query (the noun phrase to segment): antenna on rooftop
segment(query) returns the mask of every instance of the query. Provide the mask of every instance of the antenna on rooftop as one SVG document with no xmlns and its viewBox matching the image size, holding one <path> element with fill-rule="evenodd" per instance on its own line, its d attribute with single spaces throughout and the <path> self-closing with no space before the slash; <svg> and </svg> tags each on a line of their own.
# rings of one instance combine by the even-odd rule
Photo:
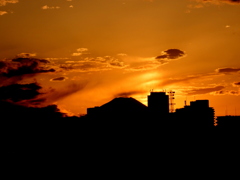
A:
<svg viewBox="0 0 240 180">
<path fill-rule="evenodd" d="M 173 113 L 174 111 L 174 105 L 175 105 L 174 101 L 175 97 L 173 96 L 175 96 L 175 92 L 171 90 L 167 93 L 169 94 L 170 104 L 169 103 L 170 107 L 170 113 Z"/>
</svg>

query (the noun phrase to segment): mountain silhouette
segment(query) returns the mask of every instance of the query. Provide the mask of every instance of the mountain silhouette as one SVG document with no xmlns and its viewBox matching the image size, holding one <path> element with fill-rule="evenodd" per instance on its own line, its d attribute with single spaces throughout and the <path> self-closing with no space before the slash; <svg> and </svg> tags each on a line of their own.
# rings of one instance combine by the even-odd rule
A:
<svg viewBox="0 0 240 180">
<path fill-rule="evenodd" d="M 148 113 L 147 114 L 148 110 L 147 106 L 146 106 L 135 99 L 130 97 L 118 97 L 106 103 L 99 107 L 89 108 L 87 110 L 87 115 L 86 115 L 88 123 L 92 122 L 92 128 L 94 127 L 95 131 L 98 131 L 100 129 L 106 132 L 111 132 L 111 134 L 115 134 L 117 133 L 122 134 L 122 131 L 130 133 L 132 133 L 136 132 L 136 129 L 140 129 L 145 126 L 143 126 L 144 122 L 146 122 Z"/>
<path fill-rule="evenodd" d="M 146 106 L 135 99 L 131 97 L 127 98 L 129 97 L 118 97 L 120 98 L 116 98 L 105 104 L 101 106 L 101 108 L 109 110 L 108 109 L 119 111 L 135 111 L 144 110 L 148 107 Z"/>
</svg>

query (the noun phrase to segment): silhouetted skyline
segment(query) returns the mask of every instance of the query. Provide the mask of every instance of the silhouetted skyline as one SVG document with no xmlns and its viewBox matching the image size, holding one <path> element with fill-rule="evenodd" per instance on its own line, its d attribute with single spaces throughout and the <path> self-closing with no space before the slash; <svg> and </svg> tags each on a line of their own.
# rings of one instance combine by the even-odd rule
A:
<svg viewBox="0 0 240 180">
<path fill-rule="evenodd" d="M 188 107 L 187 105 L 180 109 L 176 109 L 176 112 L 170 112 L 169 107 L 170 105 L 169 100 L 170 102 L 169 96 L 164 92 L 151 92 L 148 98 L 148 106 L 144 105 L 133 98 L 122 97 L 116 98 L 109 102 L 99 107 L 88 108 L 86 118 L 96 121 L 96 120 L 101 122 L 106 120 L 112 123 L 119 121 L 122 121 L 128 124 L 131 123 L 144 122 L 146 123 L 153 122 L 160 127 L 173 128 L 208 128 L 214 127 L 215 123 L 215 118 L 214 109 L 209 106 L 209 100 L 198 100 L 190 102 L 190 104 Z"/>
<path fill-rule="evenodd" d="M 208 99 L 215 110 L 216 116 L 224 116 L 227 108 L 228 115 L 240 115 L 240 84 L 239 80 L 240 64 L 239 42 L 240 28 L 240 5 L 239 1 L 225 0 L 114 0 L 71 1 L 67 0 L 37 0 L 31 1 L 13 0 L 0 0 L 0 87 L 17 84 L 21 86 L 34 83 L 41 87 L 38 96 L 30 100 L 22 102 L 27 106 L 33 106 L 42 107 L 54 104 L 63 112 L 72 115 L 86 114 L 86 108 L 101 105 L 116 97 L 132 97 L 147 106 L 147 96 L 150 90 L 159 91 L 164 89 L 176 91 L 175 108 L 182 108 L 185 100 L 189 102 L 195 99 Z"/>
<path fill-rule="evenodd" d="M 75 156 L 80 153 L 81 157 L 84 156 L 94 154 L 92 157 L 97 158 L 101 157 L 98 153 L 105 154 L 107 148 L 111 148 L 113 143 L 123 143 L 123 147 L 129 144 L 134 148 L 143 143 L 151 144 L 150 146 L 161 140 L 161 145 L 170 141 L 185 141 L 190 144 L 190 138 L 195 138 L 196 142 L 204 140 L 206 142 L 213 143 L 219 146 L 216 142 L 222 143 L 222 136 L 231 137 L 233 132 L 237 133 L 240 127 L 240 116 L 230 117 L 232 116 L 219 117 L 219 126 L 214 126 L 214 109 L 209 106 L 209 100 L 199 100 L 193 101 L 188 105 L 176 110 L 176 112 L 169 113 L 169 108 L 168 95 L 164 92 L 152 92 L 148 97 L 149 103 L 148 107 L 135 99 L 130 97 L 121 97 L 115 98 L 99 107 L 89 108 L 87 115 L 79 117 L 75 116 L 70 117 L 65 114 L 60 112 L 56 105 L 47 106 L 42 108 L 30 107 L 19 105 L 3 100 L 0 101 L 0 118 L 3 129 L 4 138 L 3 141 L 4 152 L 14 158 L 18 158 L 22 156 L 27 157 L 43 158 L 55 156 L 56 157 L 61 156 L 65 157 L 70 155 Z M 165 135 L 170 136 L 165 140 L 161 139 Z M 20 93 L 18 99 L 26 96 L 23 92 L 23 97 Z M 226 136 L 227 131 L 231 133 Z M 30 89 L 21 89 L 27 91 Z M 97 149 L 100 147 L 104 149 Z"/>
<path fill-rule="evenodd" d="M 144 153 L 153 159 L 168 152 L 176 151 L 165 157 L 174 157 L 182 146 L 191 145 L 196 142 L 197 147 L 205 147 L 210 154 L 209 146 L 221 148 L 222 142 L 228 143 L 232 138 L 237 143 L 240 109 L 240 83 L 239 79 L 240 67 L 239 41 L 240 37 L 240 2 L 231 0 L 90 0 L 86 1 L 68 0 L 36 0 L 32 1 L 16 0 L 0 0 L 0 119 L 3 129 L 4 139 L 3 148 L 14 157 L 50 157 L 54 155 L 61 160 L 63 154 L 72 158 L 81 157 L 77 162 L 81 162 L 85 158 L 87 162 L 96 162 L 94 158 L 104 157 L 98 162 L 105 162 L 105 157 L 109 154 L 113 157 L 119 156 L 119 160 L 127 154 L 131 157 L 133 153 L 140 161 Z M 169 97 L 171 90 L 175 91 L 175 96 Z M 217 119 L 220 126 L 213 126 Z"/>
</svg>

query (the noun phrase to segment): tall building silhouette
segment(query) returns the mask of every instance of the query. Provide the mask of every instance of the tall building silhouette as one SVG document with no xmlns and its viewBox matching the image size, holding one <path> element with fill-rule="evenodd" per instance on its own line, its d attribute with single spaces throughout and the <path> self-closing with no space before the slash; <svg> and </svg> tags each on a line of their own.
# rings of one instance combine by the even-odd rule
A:
<svg viewBox="0 0 240 180">
<path fill-rule="evenodd" d="M 151 93 L 148 97 L 148 108 L 150 112 L 151 113 L 156 116 L 161 117 L 166 117 L 169 113 L 169 96 L 164 92 L 151 92 Z"/>
</svg>

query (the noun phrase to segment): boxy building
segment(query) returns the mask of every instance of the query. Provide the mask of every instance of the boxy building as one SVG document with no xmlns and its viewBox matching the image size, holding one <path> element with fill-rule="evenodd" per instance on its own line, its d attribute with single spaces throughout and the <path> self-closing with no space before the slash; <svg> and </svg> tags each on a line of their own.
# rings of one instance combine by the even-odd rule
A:
<svg viewBox="0 0 240 180">
<path fill-rule="evenodd" d="M 215 113 L 213 108 L 211 107 L 209 107 L 209 101 L 207 100 L 198 100 L 190 102 L 190 106 L 184 106 L 184 108 L 178 109 L 176 110 L 175 115 L 175 122 L 178 126 L 183 127 L 189 127 L 200 128 L 209 127 L 213 127 L 214 125 L 214 119 Z"/>
<path fill-rule="evenodd" d="M 150 112 L 156 115 L 157 114 L 159 116 L 167 116 L 169 113 L 169 96 L 164 92 L 151 92 L 151 93 L 148 97 L 148 108 Z"/>
</svg>

